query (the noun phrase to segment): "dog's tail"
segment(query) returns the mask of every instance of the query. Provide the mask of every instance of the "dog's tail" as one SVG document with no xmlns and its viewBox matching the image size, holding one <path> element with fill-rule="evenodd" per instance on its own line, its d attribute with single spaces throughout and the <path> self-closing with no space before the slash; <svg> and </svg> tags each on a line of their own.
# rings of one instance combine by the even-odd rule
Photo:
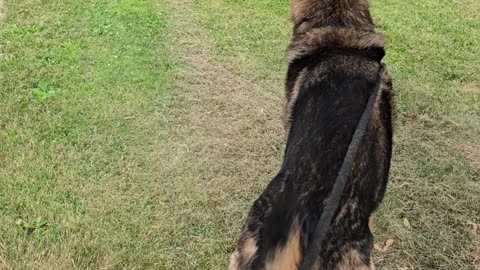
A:
<svg viewBox="0 0 480 270">
<path fill-rule="evenodd" d="M 266 270 L 287 270 L 296 269 L 301 262 L 303 245 L 301 243 L 301 222 L 297 210 L 297 195 L 291 181 L 284 181 L 281 190 L 272 200 L 270 210 L 266 213 L 263 231 L 263 245 L 265 248 L 264 260 Z"/>
</svg>

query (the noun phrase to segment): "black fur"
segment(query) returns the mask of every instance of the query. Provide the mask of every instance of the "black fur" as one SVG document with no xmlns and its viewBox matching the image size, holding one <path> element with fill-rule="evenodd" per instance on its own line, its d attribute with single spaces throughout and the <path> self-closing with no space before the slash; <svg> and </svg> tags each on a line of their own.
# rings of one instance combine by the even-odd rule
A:
<svg viewBox="0 0 480 270">
<path fill-rule="evenodd" d="M 372 46 L 368 48 L 324 47 L 314 53 L 290 61 L 286 82 L 287 100 L 292 109 L 287 113 L 291 123 L 289 130 L 283 165 L 279 172 L 259 198 L 255 202 L 250 211 L 242 235 L 253 235 L 256 243 L 256 252 L 252 258 L 248 258 L 242 253 L 246 240 L 242 236 L 238 244 L 235 269 L 263 269 L 275 252 L 285 246 L 293 226 L 298 223 L 300 230 L 300 248 L 303 255 L 308 248 L 308 242 L 322 213 L 325 201 L 329 196 L 348 147 L 375 83 L 381 60 L 385 53 L 382 46 Z M 368 226 L 370 217 L 383 199 L 388 179 L 392 148 L 392 118 L 393 102 L 391 81 L 387 73 L 382 79 L 381 88 L 374 112 L 358 152 L 342 196 L 340 205 L 318 258 L 321 269 L 337 269 L 341 263 L 345 263 L 347 251 L 354 251 L 359 253 L 359 264 L 370 266 L 370 255 L 373 245 L 373 237 Z M 299 83 L 297 96 L 293 98 L 294 87 Z"/>
</svg>

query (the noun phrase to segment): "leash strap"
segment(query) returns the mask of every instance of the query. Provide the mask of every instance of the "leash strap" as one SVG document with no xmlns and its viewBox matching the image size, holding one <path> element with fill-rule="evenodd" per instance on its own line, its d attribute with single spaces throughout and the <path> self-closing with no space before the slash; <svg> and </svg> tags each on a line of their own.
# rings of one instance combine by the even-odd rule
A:
<svg viewBox="0 0 480 270">
<path fill-rule="evenodd" d="M 381 84 L 381 79 L 384 72 L 384 67 L 382 64 L 377 75 L 375 88 L 371 94 L 354 133 L 340 169 L 337 176 L 325 207 L 319 220 L 316 226 L 314 234 L 309 244 L 310 248 L 304 257 L 300 266 L 299 270 L 310 270 L 322 249 L 322 245 L 330 228 L 334 215 L 339 206 L 346 183 L 349 175 L 351 171 L 353 162 L 367 129 L 378 94 Z"/>
</svg>

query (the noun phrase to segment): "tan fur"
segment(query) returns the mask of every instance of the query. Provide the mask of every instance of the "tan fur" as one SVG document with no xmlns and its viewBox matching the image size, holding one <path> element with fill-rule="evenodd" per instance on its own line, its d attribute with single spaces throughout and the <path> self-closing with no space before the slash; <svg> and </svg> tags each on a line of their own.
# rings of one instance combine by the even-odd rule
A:
<svg viewBox="0 0 480 270">
<path fill-rule="evenodd" d="M 256 244 L 256 240 L 253 236 L 248 238 L 245 240 L 242 250 L 242 257 L 243 257 L 245 261 L 250 261 L 256 253 L 258 248 Z"/>
<path fill-rule="evenodd" d="M 370 231 L 373 231 L 374 225 L 374 217 L 373 215 L 369 217 L 368 226 Z"/>
<path fill-rule="evenodd" d="M 387 86 L 391 84 L 391 78 L 388 71 L 386 70 L 385 70 L 381 78 L 381 84 L 380 88 L 379 93 L 377 96 L 375 104 L 374 109 L 372 112 L 372 118 L 371 122 L 376 128 L 381 129 L 380 109 L 379 109 L 381 102 L 382 93 L 386 91 L 391 93 L 389 94 L 393 94 L 391 90 Z M 385 139 L 383 137 L 379 139 L 381 140 Z M 387 135 L 385 134 L 380 134 L 385 136 Z"/>
<path fill-rule="evenodd" d="M 300 241 L 300 231 L 298 226 L 294 226 L 290 233 L 287 243 L 284 247 L 280 247 L 275 250 L 274 254 L 271 255 L 271 259 L 267 261 L 265 269 L 268 270 L 296 270 L 301 260 Z"/>
<path fill-rule="evenodd" d="M 342 259 L 339 264 L 337 269 L 340 270 L 373 270 L 375 269 L 372 264 L 367 264 L 362 257 L 358 250 L 352 248 L 352 249 L 349 250 L 343 253 L 342 258 Z"/>
<path fill-rule="evenodd" d="M 336 224 L 340 223 L 341 219 L 347 215 L 348 215 L 349 212 L 358 207 L 358 205 L 357 201 L 349 201 L 348 203 L 343 206 L 342 207 L 339 212 L 335 218 L 334 223 Z"/>
<path fill-rule="evenodd" d="M 392 81 L 391 83 L 391 78 L 388 71 L 386 69 L 381 78 L 381 83 L 380 88 L 374 108 L 372 112 L 372 117 L 371 122 L 370 120 L 371 125 L 375 127 L 377 136 L 379 141 L 383 141 L 387 140 L 388 134 L 387 136 L 386 130 L 381 127 L 381 119 L 380 115 L 381 113 L 380 109 L 381 103 L 381 98 L 384 92 L 388 92 L 393 99 L 394 94 L 391 87 Z M 387 154 L 387 149 L 384 149 L 384 144 L 379 144 L 379 148 L 376 155 L 382 156 Z M 389 103 L 393 114 L 395 110 L 393 101 Z M 375 197 L 381 196 L 379 195 L 380 189 L 376 189 Z M 394 118 L 394 115 L 391 116 Z"/>
<path fill-rule="evenodd" d="M 246 232 L 240 240 L 240 243 L 236 250 L 230 257 L 229 270 L 234 270 L 238 269 L 241 263 L 242 265 L 249 264 L 253 259 L 258 249 L 257 242 L 254 234 L 250 232 Z"/>
<path fill-rule="evenodd" d="M 291 125 L 291 114 L 292 110 L 297 98 L 300 91 L 300 89 L 304 82 L 306 77 L 307 71 L 305 67 L 299 74 L 292 91 L 289 93 L 287 93 L 287 96 L 285 100 L 285 104 L 284 108 L 283 119 L 284 126 L 286 133 L 288 133 Z"/>
<path fill-rule="evenodd" d="M 386 78 L 389 78 L 387 73 L 386 72 L 382 75 L 380 88 L 372 111 L 371 121 L 370 122 L 372 127 L 376 129 L 376 133 L 379 141 L 383 141 L 386 139 L 387 135 L 384 129 L 382 129 L 381 114 L 380 108 L 381 104 L 382 93 L 385 91 L 390 91 L 387 88 Z M 378 151 L 379 155 L 383 154 L 386 151 Z"/>
<path fill-rule="evenodd" d="M 234 251 L 236 252 L 232 253 L 230 257 L 228 270 L 237 270 L 239 267 L 239 253 L 238 251 Z"/>
<path fill-rule="evenodd" d="M 301 20 L 302 18 L 307 16 L 307 14 L 305 14 L 305 11 L 314 8 L 314 4 L 310 1 L 300 0 L 292 0 L 291 3 L 291 19 L 294 24 Z"/>
<path fill-rule="evenodd" d="M 313 29 L 303 35 L 296 36 L 287 50 L 286 55 L 287 60 L 290 64 L 295 60 L 319 52 L 323 48 L 329 47 L 338 48 L 367 49 L 371 47 L 384 47 L 384 42 L 382 36 L 376 33 L 361 31 L 355 31 L 348 29 L 329 27 L 325 27 L 320 29 Z"/>
</svg>

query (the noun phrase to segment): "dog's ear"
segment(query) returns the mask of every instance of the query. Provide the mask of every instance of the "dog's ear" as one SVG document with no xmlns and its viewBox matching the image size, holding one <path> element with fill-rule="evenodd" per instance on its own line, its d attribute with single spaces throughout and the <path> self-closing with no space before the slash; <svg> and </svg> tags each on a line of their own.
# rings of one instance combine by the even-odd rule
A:
<svg viewBox="0 0 480 270">
<path fill-rule="evenodd" d="M 300 21 L 303 20 L 306 14 L 305 13 L 305 7 L 307 0 L 291 0 L 291 19 L 294 24 L 296 24 Z"/>
<path fill-rule="evenodd" d="M 318 13 L 322 0 L 291 0 L 291 19 L 295 26 L 296 25 L 300 23 L 300 22 L 309 20 Z"/>
</svg>

